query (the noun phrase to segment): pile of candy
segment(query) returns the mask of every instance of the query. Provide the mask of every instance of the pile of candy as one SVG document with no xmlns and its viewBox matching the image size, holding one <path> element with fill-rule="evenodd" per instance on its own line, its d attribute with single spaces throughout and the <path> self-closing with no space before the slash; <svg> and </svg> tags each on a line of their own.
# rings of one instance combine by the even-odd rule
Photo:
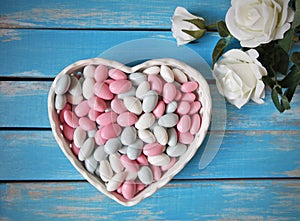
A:
<svg viewBox="0 0 300 221">
<path fill-rule="evenodd" d="M 120 70 L 103 65 L 87 65 L 81 71 L 62 75 L 55 84 L 55 108 L 59 116 L 60 126 L 63 135 L 70 144 L 72 151 L 85 166 L 88 171 L 101 179 L 106 186 L 107 191 L 118 193 L 128 200 L 132 198 L 150 184 L 160 179 L 165 171 L 169 170 L 186 151 L 189 145 L 193 142 L 195 134 L 199 131 L 201 124 L 200 110 L 202 106 L 197 91 L 199 86 L 197 82 L 189 78 L 182 70 L 163 65 L 149 67 L 138 72 L 127 74 Z"/>
</svg>

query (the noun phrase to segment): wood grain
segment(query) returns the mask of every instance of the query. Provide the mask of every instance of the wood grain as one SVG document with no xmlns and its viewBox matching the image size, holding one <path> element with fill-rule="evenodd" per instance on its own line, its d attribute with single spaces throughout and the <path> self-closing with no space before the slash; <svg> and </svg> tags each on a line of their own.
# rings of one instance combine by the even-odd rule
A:
<svg viewBox="0 0 300 221">
<path fill-rule="evenodd" d="M 57 0 L 51 2 L 34 0 L 25 4 L 21 1 L 13 0 L 14 1 L 6 0 L 0 2 L 0 27 L 5 28 L 11 27 L 24 28 L 91 28 L 95 29 L 104 28 L 131 28 L 170 29 L 171 22 L 171 18 L 177 6 L 182 6 L 190 10 L 190 12 L 203 17 L 207 20 L 207 24 L 215 23 L 217 21 L 225 18 L 225 13 L 230 6 L 230 2 L 226 0 L 198 1 L 181 1 L 177 0 L 168 2 L 160 0 L 149 1 L 145 0 L 123 1 L 114 0 L 106 1 L 98 1 L 88 0 L 83 4 L 76 1 L 66 0 L 62 2 Z"/>
<path fill-rule="evenodd" d="M 300 152 L 300 130 L 295 131 L 256 131 L 226 131 L 223 142 L 217 155 L 211 164 L 204 170 L 199 170 L 199 162 L 204 149 L 201 146 L 193 158 L 179 174 L 175 176 L 175 179 L 191 179 L 254 178 L 261 178 L 270 177 L 285 178 L 289 177 L 296 178 L 300 178 L 300 164 L 299 160 Z M 0 150 L 0 180 L 83 180 L 82 176 L 73 168 L 56 143 L 51 131 L 0 131 L 0 143 L 2 144 Z M 211 132 L 211 134 L 218 135 L 218 132 Z M 204 142 L 205 146 L 208 136 Z"/>
<path fill-rule="evenodd" d="M 224 180 L 220 181 L 202 180 L 191 181 L 187 180 L 181 181 L 172 181 L 153 195 L 134 207 L 123 207 L 106 197 L 86 182 L 49 182 L 41 183 L 37 182 L 15 183 L 10 183 L 0 184 L 0 208 L 2 220 L 93 220 L 206 220 L 297 220 L 300 216 L 300 185 L 299 180 Z"/>
<path fill-rule="evenodd" d="M 17 127 L 50 128 L 47 111 L 47 97 L 52 81 L 2 81 L 0 84 L 0 92 L 1 98 L 0 109 L 0 113 L 4 113 L 8 110 L 12 110 L 10 114 L 3 114 L 0 120 L 0 127 Z M 297 90 L 292 103 L 292 109 L 282 114 L 281 114 L 275 109 L 268 89 L 264 105 L 259 105 L 251 101 L 240 110 L 230 104 L 226 104 L 227 114 L 226 130 L 300 130 L 300 113 L 299 109 L 300 105 L 300 90 Z M 224 99 L 218 95 L 218 92 L 215 84 L 210 84 L 213 101 L 213 106 L 218 104 L 218 102 L 224 102 Z M 259 114 L 257 114 L 258 108 L 259 110 Z"/>
</svg>

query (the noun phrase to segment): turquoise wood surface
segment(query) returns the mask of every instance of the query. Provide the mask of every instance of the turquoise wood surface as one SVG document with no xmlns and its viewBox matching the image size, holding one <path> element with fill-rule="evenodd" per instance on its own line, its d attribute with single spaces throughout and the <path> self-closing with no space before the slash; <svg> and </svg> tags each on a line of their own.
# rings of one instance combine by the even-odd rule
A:
<svg viewBox="0 0 300 221">
<path fill-rule="evenodd" d="M 225 135 L 218 154 L 208 167 L 202 170 L 197 167 L 204 148 L 201 148 L 181 172 L 166 186 L 136 206 L 130 208 L 121 206 L 105 196 L 85 181 L 81 175 L 73 168 L 57 145 L 50 129 L 47 113 L 47 95 L 53 78 L 65 67 L 74 61 L 95 57 L 104 51 L 116 45 L 127 41 L 144 38 L 167 39 L 175 42 L 170 31 L 171 25 L 170 19 L 177 5 L 185 7 L 190 11 L 206 18 L 208 24 L 223 19 L 230 4 L 230 0 L 148 1 L 96 1 L 90 0 L 82 2 L 69 0 L 59 1 L 14 1 L 2 0 L 0 4 L 0 169 L 0 220 L 166 220 L 300 220 L 300 90 L 296 91 L 291 110 L 279 115 L 274 107 L 268 90 L 264 105 L 258 105 L 251 102 L 240 110 L 227 103 L 227 118 Z M 211 54 L 215 44 L 219 38 L 216 32 L 209 32 L 202 40 L 187 46 L 198 53 L 211 65 Z M 213 96 L 218 94 L 215 83 L 211 75 L 207 77 Z M 208 136 L 220 134 L 219 130 L 209 130 Z M 216 98 L 213 103 L 222 102 Z"/>
</svg>

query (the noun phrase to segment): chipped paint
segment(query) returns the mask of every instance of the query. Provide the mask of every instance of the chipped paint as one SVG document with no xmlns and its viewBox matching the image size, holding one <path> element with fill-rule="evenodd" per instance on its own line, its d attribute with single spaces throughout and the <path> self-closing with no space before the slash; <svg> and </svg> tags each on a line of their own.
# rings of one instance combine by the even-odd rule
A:
<svg viewBox="0 0 300 221">
<path fill-rule="evenodd" d="M 0 81 L 0 94 L 8 96 L 30 96 L 48 94 L 50 87 L 51 83 L 47 82 L 37 82 L 39 81 L 33 82 L 35 81 L 30 82 L 24 81 L 25 82 L 15 81 Z"/>
<path fill-rule="evenodd" d="M 19 32 L 13 29 L 0 29 L 0 36 L 1 42 L 6 43 L 4 42 L 9 42 L 17 40 L 21 40 L 21 38 Z"/>
</svg>

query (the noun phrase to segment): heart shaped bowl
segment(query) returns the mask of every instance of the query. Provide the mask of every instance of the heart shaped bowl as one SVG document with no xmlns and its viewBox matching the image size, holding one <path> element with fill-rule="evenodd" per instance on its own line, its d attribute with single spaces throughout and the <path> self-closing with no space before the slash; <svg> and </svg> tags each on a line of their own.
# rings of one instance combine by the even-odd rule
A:
<svg viewBox="0 0 300 221">
<path fill-rule="evenodd" d="M 63 152 L 72 164 L 87 181 L 100 191 L 117 202 L 125 206 L 132 206 L 155 193 L 160 188 L 167 184 L 177 173 L 179 173 L 195 154 L 198 149 L 201 145 L 207 133 L 210 124 L 212 105 L 209 87 L 206 81 L 199 72 L 185 63 L 170 58 L 150 60 L 132 67 L 130 67 L 115 61 L 98 58 L 94 58 L 75 62 L 64 69 L 56 76 L 51 86 L 48 97 L 48 113 L 52 131 L 57 142 Z M 196 81 L 199 85 L 196 90 L 197 98 L 201 103 L 202 107 L 199 111 L 202 121 L 200 129 L 194 136 L 194 140 L 189 144 L 185 153 L 179 157 L 173 166 L 164 172 L 158 181 L 154 181 L 148 185 L 131 199 L 126 199 L 115 191 L 111 192 L 107 191 L 105 182 L 98 176 L 89 172 L 84 165 L 72 151 L 70 141 L 67 140 L 62 133 L 61 124 L 59 117 L 59 112 L 55 108 L 55 88 L 58 81 L 63 75 L 68 75 L 74 73 L 78 73 L 82 72 L 84 67 L 88 65 L 104 65 L 110 68 L 118 69 L 127 74 L 138 72 L 142 72 L 149 67 L 165 65 L 171 68 L 171 69 L 176 68 L 184 72 L 189 80 Z"/>
</svg>

